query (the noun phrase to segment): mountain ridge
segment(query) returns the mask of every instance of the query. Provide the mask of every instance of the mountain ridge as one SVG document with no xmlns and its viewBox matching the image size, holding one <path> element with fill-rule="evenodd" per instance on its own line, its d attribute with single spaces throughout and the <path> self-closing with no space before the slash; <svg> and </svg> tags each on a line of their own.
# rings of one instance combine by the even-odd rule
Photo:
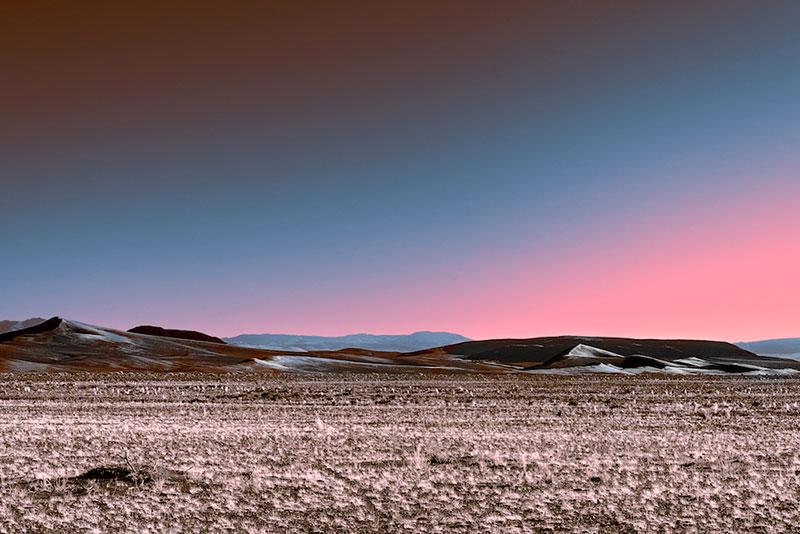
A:
<svg viewBox="0 0 800 534">
<path fill-rule="evenodd" d="M 800 360 L 800 338 L 777 338 L 763 340 L 744 342 L 737 342 L 736 345 L 744 349 L 761 355 L 770 356 L 781 356 Z"/>
<path fill-rule="evenodd" d="M 338 336 L 322 336 L 295 334 L 243 334 L 233 337 L 221 338 L 227 343 L 236 345 L 281 350 L 289 350 L 299 352 L 311 350 L 341 350 L 349 348 L 357 348 L 397 352 L 411 352 L 470 340 L 462 335 L 448 332 L 419 331 L 409 334 L 375 334 L 361 333 Z"/>
</svg>

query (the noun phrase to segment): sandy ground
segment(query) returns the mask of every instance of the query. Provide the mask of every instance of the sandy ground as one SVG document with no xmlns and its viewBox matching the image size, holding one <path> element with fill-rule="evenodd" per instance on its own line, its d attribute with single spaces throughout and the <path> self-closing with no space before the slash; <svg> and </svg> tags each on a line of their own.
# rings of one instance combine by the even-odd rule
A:
<svg viewBox="0 0 800 534">
<path fill-rule="evenodd" d="M 181 375 L 117 374 L 0 374 L 0 531 L 114 531 L 393 532 L 397 531 L 620 532 L 800 531 L 800 380 L 699 377 L 611 376 L 351 376 Z"/>
</svg>

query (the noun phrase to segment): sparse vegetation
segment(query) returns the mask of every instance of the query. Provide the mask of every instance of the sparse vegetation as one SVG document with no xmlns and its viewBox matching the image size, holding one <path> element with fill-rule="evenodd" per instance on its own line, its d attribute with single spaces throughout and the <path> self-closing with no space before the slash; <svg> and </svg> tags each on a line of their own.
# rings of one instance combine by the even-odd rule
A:
<svg viewBox="0 0 800 534">
<path fill-rule="evenodd" d="M 687 531 L 785 531 L 800 528 L 800 381 L 718 377 L 612 376 L 466 376 L 350 375 L 302 376 L 251 374 L 53 374 L 0 374 L 0 531 L 86 530 L 119 531 L 435 531 Z"/>
</svg>

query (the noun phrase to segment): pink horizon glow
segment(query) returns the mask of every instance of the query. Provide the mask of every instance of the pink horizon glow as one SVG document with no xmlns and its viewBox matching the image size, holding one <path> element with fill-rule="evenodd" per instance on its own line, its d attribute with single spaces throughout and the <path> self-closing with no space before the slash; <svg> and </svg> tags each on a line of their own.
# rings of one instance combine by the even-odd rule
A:
<svg viewBox="0 0 800 534">
<path fill-rule="evenodd" d="M 800 185 L 794 184 L 789 187 L 716 199 L 713 209 L 684 210 L 680 220 L 666 212 L 645 222 L 633 221 L 616 234 L 568 245 L 539 262 L 522 253 L 464 266 L 455 266 L 449 278 L 439 271 L 416 281 L 417 292 L 404 295 L 395 288 L 378 286 L 359 294 L 299 295 L 292 301 L 273 303 L 276 309 L 269 309 L 257 296 L 211 325 L 184 315 L 180 326 L 204 330 L 216 335 L 231 336 L 242 333 L 277 333 L 339 335 L 360 332 L 397 334 L 421 330 L 453 331 L 474 339 L 563 335 L 718 339 L 732 341 L 796 336 L 800 330 L 800 313 L 796 312 L 800 296 Z"/>
</svg>

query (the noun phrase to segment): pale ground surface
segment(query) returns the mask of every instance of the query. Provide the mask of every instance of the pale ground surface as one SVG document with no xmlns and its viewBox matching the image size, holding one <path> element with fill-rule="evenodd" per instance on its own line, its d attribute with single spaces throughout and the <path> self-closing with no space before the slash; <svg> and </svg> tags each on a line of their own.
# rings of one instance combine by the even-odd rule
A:
<svg viewBox="0 0 800 534">
<path fill-rule="evenodd" d="M 609 532 L 744 532 L 800 531 L 800 381 L 704 377 L 546 376 L 373 376 L 160 375 L 131 373 L 106 375 L 0 375 L 0 531 L 117 531 L 392 532 L 396 531 Z M 115 465 L 134 469 L 135 481 L 87 481 L 70 479 L 92 468 Z"/>
</svg>

